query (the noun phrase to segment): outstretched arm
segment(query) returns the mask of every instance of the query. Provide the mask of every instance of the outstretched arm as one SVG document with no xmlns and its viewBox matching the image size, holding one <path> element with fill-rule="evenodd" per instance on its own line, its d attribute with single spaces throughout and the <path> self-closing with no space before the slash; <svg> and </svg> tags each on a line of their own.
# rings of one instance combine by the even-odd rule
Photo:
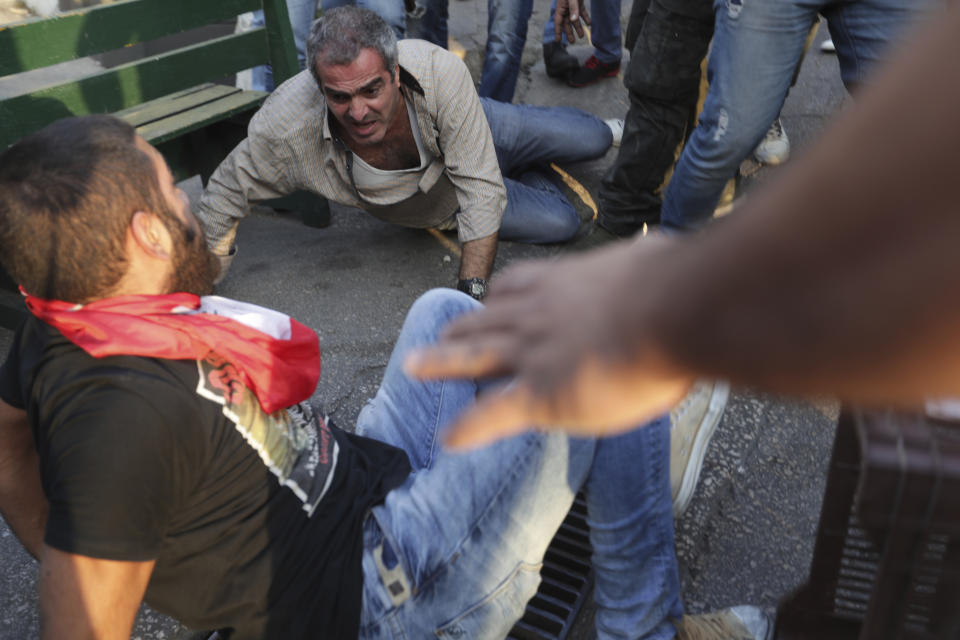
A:
<svg viewBox="0 0 960 640">
<path fill-rule="evenodd" d="M 440 346 L 411 358 L 407 369 L 423 377 L 470 376 L 511 373 L 517 378 L 507 391 L 485 399 L 463 417 L 459 443 L 484 441 L 537 424 L 594 432 L 626 429 L 668 406 L 695 376 L 723 376 L 737 382 L 792 394 L 827 392 L 856 403 L 911 405 L 937 395 L 960 394 L 960 210 L 955 197 L 960 127 L 953 124 L 960 105 L 960 77 L 951 70 L 960 52 L 960 8 L 954 6 L 918 36 L 823 136 L 822 141 L 769 186 L 757 192 L 736 215 L 693 237 L 641 241 L 553 264 L 527 265 L 506 271 L 492 285 L 486 309 L 455 323 Z"/>
<path fill-rule="evenodd" d="M 48 511 L 48 503 L 43 493 L 40 479 L 38 458 L 29 427 L 25 411 L 15 408 L 0 400 L 0 512 L 8 525 L 33 558 L 39 558 Z"/>
</svg>

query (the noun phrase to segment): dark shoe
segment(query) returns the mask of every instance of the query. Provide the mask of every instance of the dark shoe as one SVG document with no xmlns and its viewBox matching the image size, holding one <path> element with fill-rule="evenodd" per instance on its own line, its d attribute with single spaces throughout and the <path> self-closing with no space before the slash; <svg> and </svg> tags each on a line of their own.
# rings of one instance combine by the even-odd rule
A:
<svg viewBox="0 0 960 640">
<path fill-rule="evenodd" d="M 604 228 L 594 221 L 584 227 L 578 235 L 573 240 L 570 246 L 572 251 L 588 251 L 624 239 L 623 237 L 614 234 Z"/>
<path fill-rule="evenodd" d="M 566 79 L 571 74 L 575 72 L 579 69 L 579 62 L 575 57 L 568 53 L 566 49 L 561 43 L 553 42 L 543 44 L 543 52 L 546 72 L 549 77 L 557 79 Z"/>
<path fill-rule="evenodd" d="M 567 84 L 572 87 L 577 88 L 588 86 L 593 84 L 604 78 L 614 77 L 618 74 L 620 67 L 620 62 L 610 63 L 602 63 L 595 56 L 591 56 L 583 65 L 567 77 Z"/>
</svg>

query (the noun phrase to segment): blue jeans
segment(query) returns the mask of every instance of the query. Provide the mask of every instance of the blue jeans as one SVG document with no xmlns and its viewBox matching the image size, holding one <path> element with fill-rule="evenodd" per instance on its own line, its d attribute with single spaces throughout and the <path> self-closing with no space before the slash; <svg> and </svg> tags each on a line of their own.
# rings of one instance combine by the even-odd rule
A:
<svg viewBox="0 0 960 640">
<path fill-rule="evenodd" d="M 708 66 L 710 87 L 697 127 L 686 144 L 665 194 L 661 212 L 661 224 L 676 229 L 696 228 L 709 220 L 727 181 L 734 176 L 741 162 L 752 152 L 780 111 L 802 52 L 805 39 L 819 12 L 827 18 L 831 36 L 836 46 L 843 81 L 849 87 L 863 81 L 883 57 L 889 45 L 925 10 L 935 3 L 928 0 L 905 2 L 899 0 L 714 0 L 716 18 L 714 38 Z"/>
<path fill-rule="evenodd" d="M 317 0 L 285 0 L 293 32 L 298 59 L 301 69 L 305 69 L 306 59 L 306 43 L 313 20 L 316 12 Z M 268 65 L 261 65 L 253 69 L 252 89 L 270 92 L 275 88 L 272 75 L 272 68 Z M 252 27 L 262 27 L 266 24 L 263 11 L 255 11 L 252 23 Z"/>
<path fill-rule="evenodd" d="M 511 102 L 514 95 L 534 0 L 488 0 L 488 32 L 484 61 L 478 93 L 482 97 L 487 97 L 504 102 Z M 594 54 L 601 62 L 610 63 L 620 61 L 621 54 L 620 0 L 591 0 L 591 16 L 592 20 L 591 39 L 595 47 Z M 543 43 L 554 42 L 553 18 L 556 4 L 554 0 L 549 18 L 543 29 Z"/>
<path fill-rule="evenodd" d="M 402 0 L 322 0 L 322 9 L 327 10 L 338 6 L 355 5 L 370 9 L 382 17 L 394 30 L 398 38 L 409 37 L 427 40 L 444 48 L 447 48 L 447 0 L 418 0 L 418 4 L 424 6 L 425 12 L 421 17 L 411 21 L 409 35 L 407 31 L 406 14 Z M 300 68 L 306 68 L 306 43 L 316 12 L 317 0 L 286 0 L 287 7 L 293 31 Z M 262 65 L 253 69 L 252 89 L 271 92 L 275 88 L 270 65 Z M 262 10 L 254 12 L 252 27 L 264 27 L 265 21 Z"/>
<path fill-rule="evenodd" d="M 409 38 L 423 39 L 447 49 L 447 0 L 416 0 L 416 5 L 424 11 L 420 18 L 413 18 L 407 14 L 403 0 L 322 0 L 321 5 L 323 10 L 350 5 L 369 9 L 385 20 L 393 29 L 398 39 Z"/>
<path fill-rule="evenodd" d="M 563 193 L 557 174 L 548 167 L 550 163 L 565 164 L 589 160 L 602 156 L 612 144 L 612 132 L 602 120 L 582 110 L 570 107 L 548 107 L 511 104 L 480 98 L 490 128 L 499 164 L 507 192 L 507 206 L 502 220 L 499 237 L 504 240 L 534 243 L 562 242 L 570 239 L 579 230 L 580 220 L 575 209 Z"/>
<path fill-rule="evenodd" d="M 365 522 L 363 559 L 364 585 L 360 638 L 504 638 L 538 588 L 542 556 L 580 489 L 585 487 L 596 573 L 597 629 L 599 638 L 672 638 L 675 631 L 669 620 L 683 616 L 673 537 L 672 499 L 669 484 L 669 418 L 663 417 L 640 429 L 609 440 L 572 439 L 560 434 L 527 433 L 479 450 L 457 454 L 442 449 L 443 430 L 475 397 L 477 386 L 473 381 L 420 382 L 411 380 L 402 372 L 402 360 L 409 349 L 432 343 L 449 320 L 480 305 L 465 295 L 445 289 L 428 292 L 413 305 L 389 362 L 380 390 L 358 416 L 357 433 L 399 446 L 407 452 L 414 471 L 402 486 L 392 491 Z"/>
<path fill-rule="evenodd" d="M 621 45 L 620 0 L 591 0 L 590 9 L 591 24 L 590 35 L 590 40 L 594 47 L 594 55 L 600 62 L 608 64 L 620 62 L 621 58 Z M 550 14 L 543 31 L 543 44 L 555 41 L 555 33 L 554 20 L 556 8 L 556 0 L 552 0 Z M 566 35 L 562 35 L 562 41 L 566 46 L 567 42 Z"/>
</svg>

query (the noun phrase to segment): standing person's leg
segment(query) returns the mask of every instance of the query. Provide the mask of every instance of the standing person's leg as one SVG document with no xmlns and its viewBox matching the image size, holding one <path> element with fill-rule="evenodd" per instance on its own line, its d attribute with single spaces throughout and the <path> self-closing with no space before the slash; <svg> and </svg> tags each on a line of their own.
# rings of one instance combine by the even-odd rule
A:
<svg viewBox="0 0 960 640">
<path fill-rule="evenodd" d="M 298 59 L 301 69 L 305 69 L 306 53 L 306 42 L 312 22 L 316 13 L 317 0 L 286 0 L 287 10 L 294 36 Z M 256 90 L 272 92 L 275 87 L 272 75 L 272 68 L 268 65 L 261 65 L 253 69 L 252 88 Z M 256 28 L 263 27 L 265 23 L 263 10 L 255 11 L 250 27 Z"/>
<path fill-rule="evenodd" d="M 894 0 L 859 0 L 855 2 L 829 2 L 821 11 L 827 19 L 831 38 L 834 43 L 839 60 L 842 80 L 849 91 L 853 92 L 857 85 L 867 80 L 877 64 L 888 58 L 889 54 L 916 25 L 919 19 L 932 14 L 933 10 L 944 5 L 940 0 L 917 0 L 910 2 Z"/>
<path fill-rule="evenodd" d="M 602 63 L 610 65 L 615 64 L 619 67 L 622 55 L 620 14 L 621 6 L 620 0 L 591 0 L 592 20 L 590 38 L 594 48 L 593 55 Z"/>
<path fill-rule="evenodd" d="M 635 0 L 628 25 L 626 45 L 631 49 L 631 59 L 623 81 L 629 93 L 630 106 L 625 119 L 623 137 L 616 159 L 604 176 L 599 192 L 598 224 L 615 235 L 628 236 L 641 230 L 644 224 L 654 224 L 660 221 L 661 194 L 660 190 L 666 175 L 674 163 L 675 153 L 693 119 L 699 92 L 701 65 L 713 33 L 714 14 L 709 0 Z"/>
<path fill-rule="evenodd" d="M 316 16 L 318 0 L 287 0 L 286 2 L 293 32 L 299 62 L 301 70 L 306 68 L 306 44 L 312 24 Z"/>
<path fill-rule="evenodd" d="M 356 6 L 368 9 L 379 15 L 394 31 L 398 39 L 404 38 L 406 33 L 406 13 L 403 0 L 321 0 L 321 6 L 324 11 L 341 6 Z"/>
<path fill-rule="evenodd" d="M 665 194 L 661 212 L 661 225 L 675 229 L 691 229 L 700 226 L 710 219 L 726 183 L 736 172 L 741 162 L 752 152 L 780 111 L 808 32 L 816 18 L 817 8 L 792 0 L 768 0 L 764 2 L 745 2 L 741 0 L 715 0 L 716 17 L 715 30 L 708 66 L 709 90 L 698 124 L 685 146 Z"/>
<path fill-rule="evenodd" d="M 424 13 L 416 18 L 407 15 L 407 24 L 406 37 L 425 40 L 443 48 L 448 48 L 448 0 L 421 0 L 417 2 L 417 8 L 422 7 Z"/>
<path fill-rule="evenodd" d="M 568 76 L 567 81 L 568 86 L 577 88 L 589 86 L 602 79 L 616 77 L 619 72 L 622 54 L 621 43 L 620 0 L 591 0 L 591 20 L 590 39 L 594 49 L 593 53 L 580 68 Z M 552 13 L 547 24 L 554 22 Z"/>
<path fill-rule="evenodd" d="M 420 383 L 407 379 L 400 368 L 407 350 L 431 342 L 450 318 L 477 307 L 477 303 L 451 290 L 428 292 L 412 308 L 375 399 L 364 409 L 358 422 L 358 433 L 404 447 L 415 470 L 404 486 L 390 493 L 368 522 L 364 558 L 365 583 L 361 638 L 394 637 L 398 630 L 410 637 L 503 638 L 537 589 L 541 557 L 570 506 L 577 490 L 586 482 L 591 525 L 597 527 L 595 560 L 603 596 L 598 617 L 599 638 L 667 637 L 667 618 L 680 616 L 672 533 L 672 512 L 668 475 L 668 436 L 665 420 L 610 441 L 601 448 L 594 441 L 533 433 L 503 441 L 487 448 L 458 455 L 437 447 L 447 423 L 473 399 L 474 384 L 469 382 Z"/>
<path fill-rule="evenodd" d="M 544 107 L 510 104 L 481 99 L 507 190 L 507 204 L 500 231 L 500 239 L 528 242 L 559 242 L 568 240 L 579 230 L 580 220 L 574 207 L 564 194 L 556 174 L 549 169 L 550 162 L 564 164 L 594 159 L 604 154 L 612 144 L 611 128 L 598 118 L 584 111 L 569 107 Z"/>
<path fill-rule="evenodd" d="M 519 73 L 522 55 L 533 5 L 533 0 L 488 0 L 488 22 L 484 61 L 478 93 L 482 97 L 508 103 L 512 101 Z"/>
</svg>

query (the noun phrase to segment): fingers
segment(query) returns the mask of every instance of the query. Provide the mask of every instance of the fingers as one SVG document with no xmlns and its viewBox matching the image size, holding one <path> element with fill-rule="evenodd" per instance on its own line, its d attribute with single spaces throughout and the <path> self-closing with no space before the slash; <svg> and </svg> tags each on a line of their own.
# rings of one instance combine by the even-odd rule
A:
<svg viewBox="0 0 960 640">
<path fill-rule="evenodd" d="M 503 355 L 503 350 L 495 347 L 455 343 L 451 345 L 440 345 L 413 351 L 407 355 L 404 361 L 404 371 L 413 378 L 426 380 L 448 378 L 479 378 L 503 375 L 510 372 L 511 367 Z"/>
<path fill-rule="evenodd" d="M 579 38 L 584 39 L 586 35 L 583 25 L 583 23 L 579 15 L 575 18 L 571 15 L 571 22 Z M 570 37 L 570 43 L 575 42 L 576 38 Z M 584 19 L 587 16 L 584 14 Z"/>
<path fill-rule="evenodd" d="M 527 388 L 519 384 L 512 384 L 497 392 L 488 394 L 480 398 L 476 404 L 461 416 L 446 438 L 445 444 L 448 448 L 461 450 L 475 448 L 527 431 L 533 425 L 541 422 L 537 403 Z"/>
</svg>

